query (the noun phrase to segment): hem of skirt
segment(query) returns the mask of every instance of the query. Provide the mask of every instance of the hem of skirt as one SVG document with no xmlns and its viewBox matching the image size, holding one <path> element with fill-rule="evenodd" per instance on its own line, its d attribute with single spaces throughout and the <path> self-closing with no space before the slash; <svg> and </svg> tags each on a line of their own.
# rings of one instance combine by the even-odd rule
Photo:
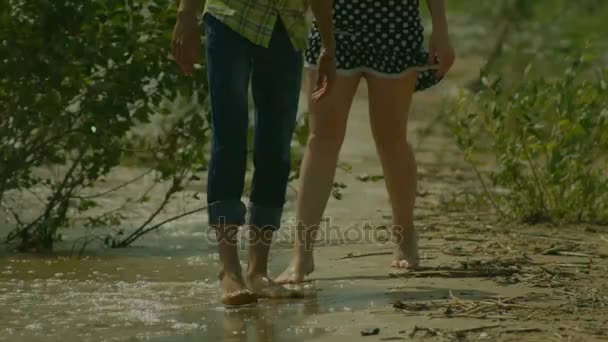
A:
<svg viewBox="0 0 608 342">
<path fill-rule="evenodd" d="M 387 73 L 378 71 L 372 68 L 366 67 L 362 67 L 350 69 L 337 69 L 336 72 L 339 75 L 346 76 L 350 76 L 361 73 L 366 73 L 371 74 L 375 76 L 386 78 L 396 79 L 401 78 L 412 72 L 423 72 L 437 69 L 437 66 L 415 66 L 406 69 L 399 73 Z M 305 68 L 312 70 L 317 70 L 317 65 L 313 64 L 305 63 Z"/>
</svg>

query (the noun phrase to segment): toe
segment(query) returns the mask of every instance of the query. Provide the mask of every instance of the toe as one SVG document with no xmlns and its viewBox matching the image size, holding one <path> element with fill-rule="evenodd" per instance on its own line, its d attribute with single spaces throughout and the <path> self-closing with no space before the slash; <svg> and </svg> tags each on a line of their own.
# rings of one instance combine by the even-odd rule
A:
<svg viewBox="0 0 608 342">
<path fill-rule="evenodd" d="M 241 291 L 224 294 L 222 301 L 223 304 L 229 306 L 237 306 L 248 305 L 253 304 L 257 302 L 257 296 L 249 290 L 243 290 Z"/>
<path fill-rule="evenodd" d="M 294 285 L 299 284 L 303 282 L 304 278 L 298 275 L 297 273 L 293 272 L 288 272 L 290 273 L 285 273 L 276 278 L 274 281 L 276 284 L 287 285 Z"/>
<path fill-rule="evenodd" d="M 292 282 L 293 275 L 290 275 L 282 274 L 274 280 L 275 283 L 284 285 L 287 284 L 291 284 Z"/>
<path fill-rule="evenodd" d="M 418 266 L 416 264 L 408 262 L 407 260 L 395 260 L 391 263 L 391 267 L 395 268 L 404 269 L 414 269 Z"/>
</svg>

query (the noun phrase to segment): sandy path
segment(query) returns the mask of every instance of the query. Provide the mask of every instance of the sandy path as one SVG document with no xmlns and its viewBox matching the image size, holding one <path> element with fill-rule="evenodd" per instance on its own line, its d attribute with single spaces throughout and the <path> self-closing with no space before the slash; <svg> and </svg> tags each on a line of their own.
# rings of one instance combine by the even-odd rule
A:
<svg viewBox="0 0 608 342">
<path fill-rule="evenodd" d="M 416 96 L 410 128 L 411 141 L 417 148 L 420 181 L 416 215 L 418 227 L 422 233 L 421 248 L 427 273 L 390 275 L 390 246 L 381 238 L 386 236 L 379 227 L 390 222 L 390 211 L 383 182 L 360 182 L 355 177 L 360 174 L 381 175 L 369 127 L 365 86 L 362 86 L 354 104 L 341 160 L 352 167 L 351 173 L 340 171 L 336 180 L 347 185 L 341 200 L 331 199 L 326 214 L 332 224 L 325 226 L 324 240 L 316 252 L 317 270 L 312 277 L 314 287 L 335 296 L 335 310 L 311 315 L 302 322 L 303 327 L 324 332 L 315 340 L 328 341 L 346 341 L 362 339 L 360 332 L 366 328 L 380 328 L 379 336 L 363 338 L 367 340 L 408 340 L 412 338 L 443 340 L 575 340 L 586 341 L 608 339 L 608 283 L 606 279 L 608 242 L 601 239 L 601 229 L 588 227 L 544 227 L 508 226 L 497 224 L 490 213 L 447 211 L 441 200 L 475 182 L 445 131 L 440 129 L 421 140 L 418 130 L 428 125 L 433 112 L 440 110 L 442 97 L 454 93 L 457 86 L 479 66 L 477 60 L 469 59 L 456 65 L 453 78 L 432 90 Z M 276 246 L 274 268 L 277 272 L 285 263 L 285 246 Z M 486 270 L 491 275 L 472 278 L 464 277 L 463 262 L 472 270 Z M 352 295 L 361 299 L 356 309 L 347 306 Z M 286 215 L 294 214 L 292 202 Z M 413 335 L 416 327 L 423 329 Z M 493 274 L 507 272 L 502 277 Z M 341 298 L 346 305 L 340 308 Z M 474 263 L 485 259 L 485 264 Z M 445 271 L 432 273 L 437 268 Z"/>
</svg>

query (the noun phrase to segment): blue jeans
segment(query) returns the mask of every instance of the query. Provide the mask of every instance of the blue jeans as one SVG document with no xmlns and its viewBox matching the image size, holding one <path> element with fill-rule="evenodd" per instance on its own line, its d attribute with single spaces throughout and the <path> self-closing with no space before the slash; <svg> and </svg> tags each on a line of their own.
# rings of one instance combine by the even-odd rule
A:
<svg viewBox="0 0 608 342">
<path fill-rule="evenodd" d="M 225 224 L 241 226 L 246 223 L 261 228 L 279 229 L 284 204 L 290 168 L 290 147 L 298 109 L 303 63 L 302 53 L 295 50 L 285 28 L 280 20 L 275 28 L 268 49 L 253 44 L 211 15 L 205 15 L 206 55 L 210 93 L 212 121 L 212 143 L 207 192 L 209 223 L 213 225 Z M 249 207 L 249 216 L 246 221 L 247 208 L 242 200 L 248 153 L 247 149 L 249 87 L 250 81 L 255 108 L 253 161 L 254 168 Z"/>
</svg>

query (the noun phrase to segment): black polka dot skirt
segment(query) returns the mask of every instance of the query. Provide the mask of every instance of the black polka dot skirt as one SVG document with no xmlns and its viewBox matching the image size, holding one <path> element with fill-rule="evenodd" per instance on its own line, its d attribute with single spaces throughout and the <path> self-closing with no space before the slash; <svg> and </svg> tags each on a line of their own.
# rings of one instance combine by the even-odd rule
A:
<svg viewBox="0 0 608 342">
<path fill-rule="evenodd" d="M 398 78 L 412 71 L 418 71 L 417 91 L 426 89 L 441 81 L 435 75 L 435 69 L 428 65 L 428 53 L 424 47 L 424 29 L 421 21 L 419 9 L 419 0 L 334 0 L 334 21 L 336 40 L 336 53 L 338 73 L 347 75 L 362 72 L 368 73 L 383 77 Z M 321 37 L 315 22 L 309 36 L 309 46 L 305 54 L 307 67 L 314 69 L 321 49 Z"/>
</svg>

